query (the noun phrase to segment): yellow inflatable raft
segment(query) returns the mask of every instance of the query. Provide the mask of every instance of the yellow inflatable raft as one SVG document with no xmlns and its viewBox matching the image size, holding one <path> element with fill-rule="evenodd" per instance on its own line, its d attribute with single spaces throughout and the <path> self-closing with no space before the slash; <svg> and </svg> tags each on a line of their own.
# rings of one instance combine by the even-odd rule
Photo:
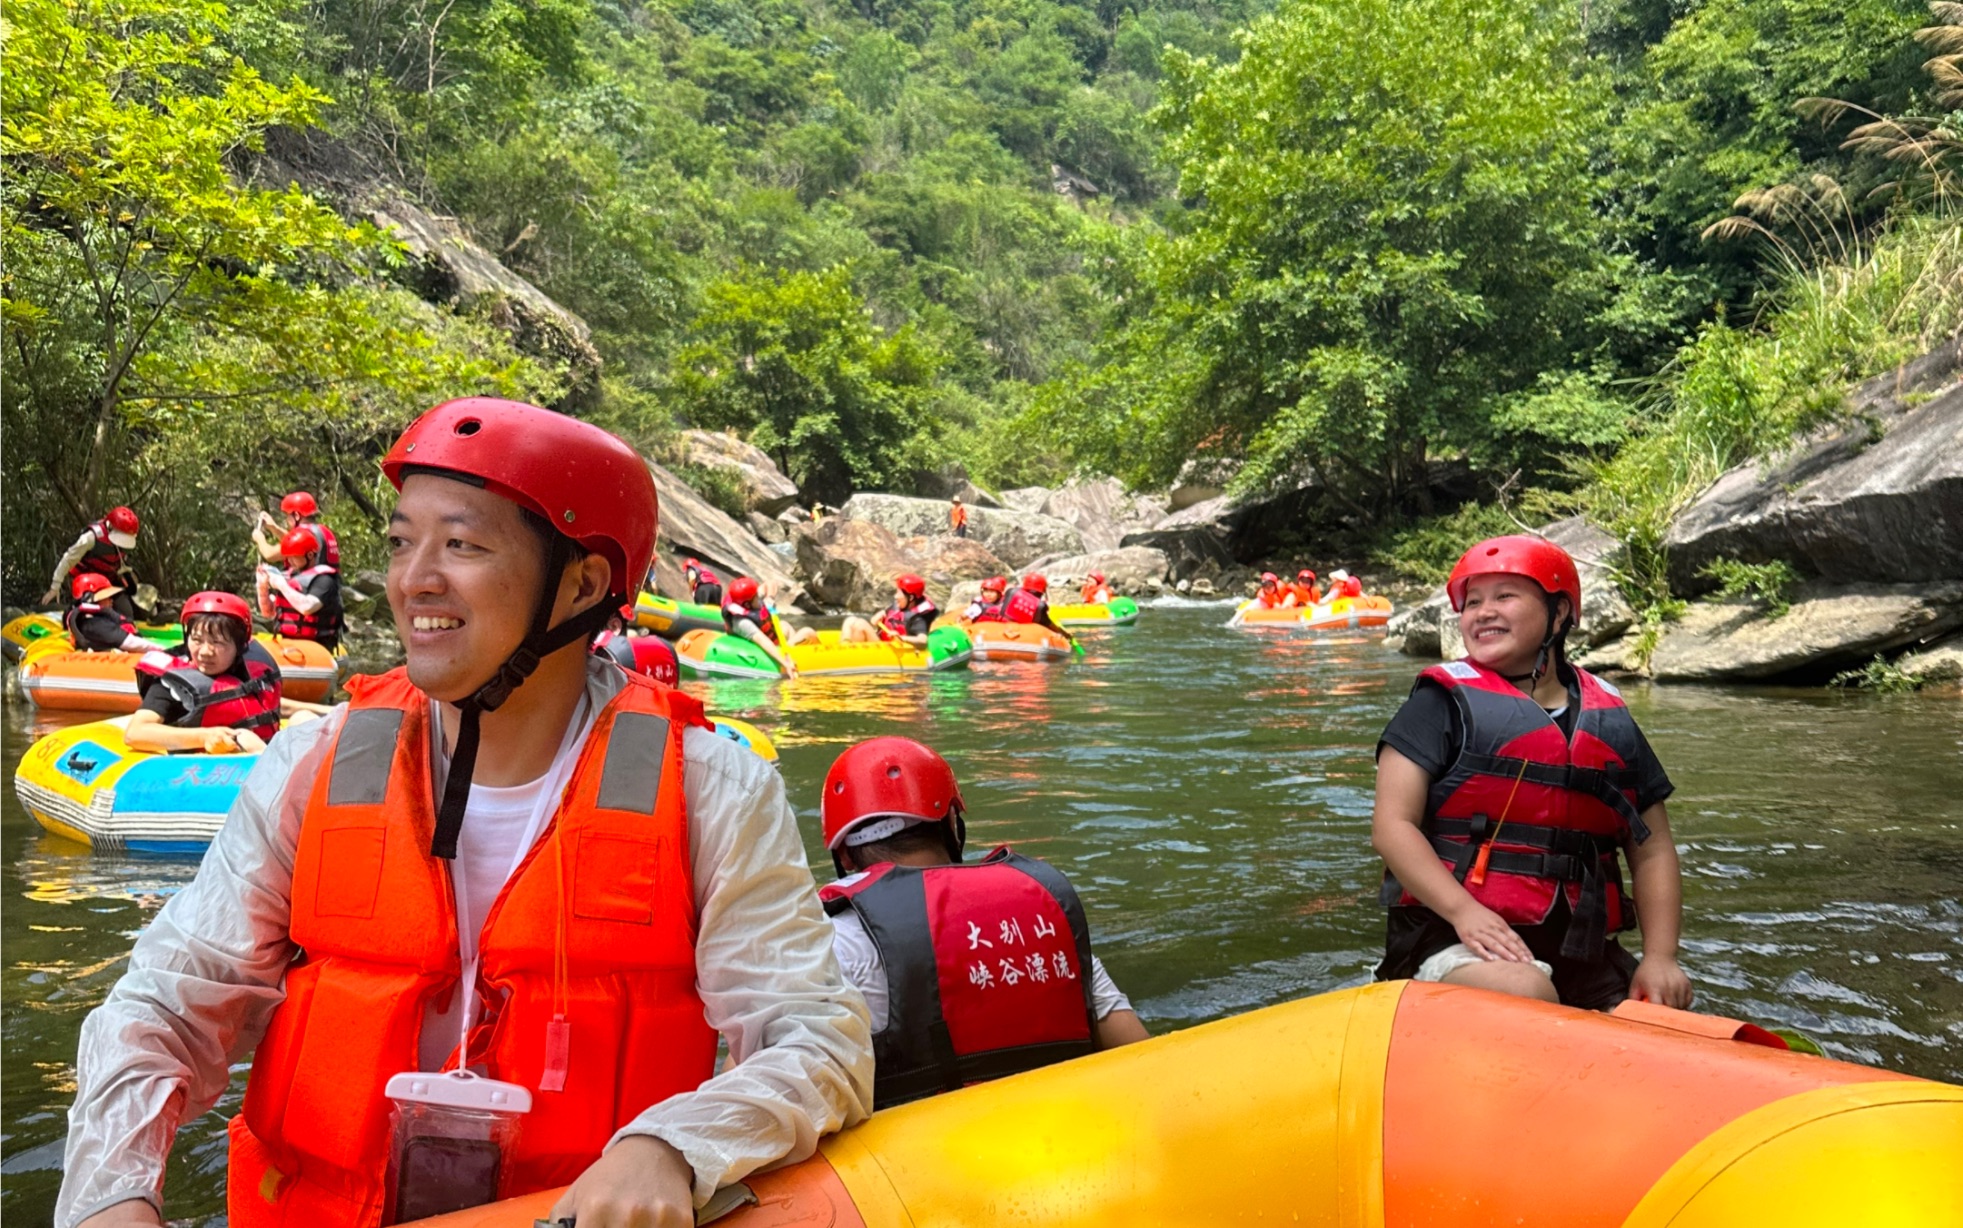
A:
<svg viewBox="0 0 1963 1228">
<path fill-rule="evenodd" d="M 1119 596 L 1106 603 L 1052 605 L 1050 611 L 1052 620 L 1059 626 L 1121 626 L 1137 623 L 1140 608 L 1132 598 Z"/>
<path fill-rule="evenodd" d="M 836 631 L 819 632 L 816 641 L 792 645 L 783 649 L 802 676 L 827 676 L 922 673 L 967 666 L 972 651 L 968 636 L 957 628 L 937 628 L 930 634 L 928 647 L 924 650 L 898 641 L 843 643 Z M 757 645 L 740 637 L 710 630 L 686 632 L 674 645 L 685 677 L 777 678 L 780 672 L 774 660 Z"/>
<path fill-rule="evenodd" d="M 1302 618 L 1303 626 L 1312 631 L 1347 629 L 1380 628 L 1385 627 L 1393 612 L 1392 604 L 1387 598 L 1371 595 L 1354 598 L 1340 598 L 1311 607 Z"/>
<path fill-rule="evenodd" d="M 61 636 L 65 634 L 61 621 L 53 616 L 41 613 L 24 613 L 7 620 L 0 628 L 0 651 L 10 660 L 20 660 L 30 646 L 51 636 Z"/>
<path fill-rule="evenodd" d="M 1607 1016 L 1459 987 L 1394 981 L 1313 997 L 891 1109 L 820 1143 L 817 1156 L 727 1189 L 725 1228 L 1100 1228 L 1118 1225 L 1325 1225 L 1331 1228 L 1734 1228 L 1739 1225 L 1823 1228 L 1958 1224 L 1963 1204 L 1963 1088 L 1789 1052 L 1749 1025 L 1640 1004 Z M 426 1222 L 432 1228 L 530 1228 L 560 1193 L 551 1190 Z"/>
<path fill-rule="evenodd" d="M 65 636 L 45 638 L 28 649 L 20 665 L 19 682 L 25 696 L 39 707 L 111 713 L 130 713 L 140 706 L 134 667 L 140 654 L 127 652 L 83 652 L 73 649 Z M 336 659 L 317 642 L 271 636 L 259 636 L 280 666 L 284 695 L 308 702 L 322 702 L 329 696 L 336 678 Z"/>
</svg>

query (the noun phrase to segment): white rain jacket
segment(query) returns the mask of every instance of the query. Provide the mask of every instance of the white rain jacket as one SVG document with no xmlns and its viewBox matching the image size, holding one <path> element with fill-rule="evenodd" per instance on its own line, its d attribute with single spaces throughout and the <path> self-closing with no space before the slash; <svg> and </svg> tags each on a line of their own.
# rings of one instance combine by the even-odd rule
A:
<svg viewBox="0 0 1963 1228">
<path fill-rule="evenodd" d="M 651 1134 L 677 1147 L 695 1171 L 695 1203 L 759 1168 L 812 1155 L 820 1136 L 865 1118 L 871 1103 L 873 1061 L 866 1004 L 842 977 L 781 778 L 771 766 L 731 741 L 694 727 L 684 735 L 685 785 L 697 930 L 698 991 L 730 1054 L 725 1069 L 697 1089 L 649 1107 L 616 1135 Z M 56 1226 L 68 1228 L 115 1203 L 141 1197 L 162 1208 L 165 1160 L 180 1122 L 209 1110 L 228 1085 L 228 1066 L 256 1046 L 283 994 L 283 975 L 296 950 L 287 935 L 292 870 L 308 794 L 347 710 L 343 705 L 326 717 L 280 733 L 254 768 L 192 883 L 168 902 L 135 943 L 127 972 L 83 1025 Z M 624 684 L 617 666 L 595 658 L 586 681 L 590 711 L 598 711 Z"/>
</svg>

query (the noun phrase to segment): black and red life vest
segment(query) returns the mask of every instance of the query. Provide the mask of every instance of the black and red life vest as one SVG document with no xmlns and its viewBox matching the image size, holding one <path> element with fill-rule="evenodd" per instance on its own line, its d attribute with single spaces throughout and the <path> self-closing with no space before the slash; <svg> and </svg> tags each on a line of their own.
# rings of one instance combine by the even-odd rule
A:
<svg viewBox="0 0 1963 1228">
<path fill-rule="evenodd" d="M 726 629 L 734 633 L 738 619 L 747 619 L 754 622 L 772 644 L 777 644 L 780 638 L 774 616 L 767 606 L 760 601 L 754 609 L 732 600 L 723 605 L 722 612 Z"/>
<path fill-rule="evenodd" d="M 596 654 L 605 655 L 630 673 L 639 673 L 669 686 L 677 685 L 679 678 L 678 659 L 672 646 L 657 636 L 631 636 L 604 630 L 595 638 L 593 650 Z"/>
<path fill-rule="evenodd" d="M 290 584 L 300 592 L 321 598 L 321 605 L 311 614 L 303 613 L 276 587 L 268 593 L 275 609 L 275 631 L 279 636 L 317 641 L 332 646 L 336 644 L 342 631 L 343 613 L 339 592 L 337 568 L 323 562 L 289 575 Z M 319 585 L 320 591 L 314 592 L 315 582 L 323 577 L 332 577 L 332 583 Z"/>
<path fill-rule="evenodd" d="M 315 522 L 303 522 L 301 526 L 311 533 L 319 544 L 320 561 L 329 567 L 338 569 L 340 558 L 337 538 L 330 528 L 323 523 Z"/>
<path fill-rule="evenodd" d="M 127 558 L 125 549 L 114 544 L 110 537 L 111 528 L 106 518 L 88 525 L 88 530 L 94 537 L 94 543 L 73 566 L 72 571 L 100 574 L 113 579 L 119 578 L 127 568 Z"/>
<path fill-rule="evenodd" d="M 128 637 L 137 634 L 135 626 L 110 604 L 83 600 L 71 607 L 64 618 L 65 626 L 74 647 L 82 651 L 119 651 Z M 99 618 L 111 619 L 121 629 L 115 643 L 105 644 L 86 633 L 85 622 Z"/>
<path fill-rule="evenodd" d="M 930 600 L 923 597 L 913 605 L 904 609 L 890 605 L 882 612 L 881 625 L 890 634 L 897 637 L 903 637 L 909 634 L 908 625 L 915 617 L 924 617 L 930 625 L 940 612 L 938 607 Z"/>
<path fill-rule="evenodd" d="M 1005 845 L 978 862 L 929 867 L 879 864 L 851 885 L 830 884 L 819 893 L 829 916 L 854 911 L 879 950 L 887 982 L 889 1010 L 885 1027 L 874 1035 L 876 1109 L 1088 1054 L 1096 1050 L 1090 938 L 1082 904 L 1065 877 L 1046 863 L 1016 854 Z"/>
<path fill-rule="evenodd" d="M 231 671 L 214 677 L 205 674 L 181 652 L 148 651 L 138 659 L 135 669 L 139 694 L 146 697 L 152 687 L 162 684 L 186 713 L 172 724 L 185 728 L 231 728 L 248 730 L 269 741 L 279 730 L 282 682 L 278 665 L 261 642 L 249 641 L 242 660 L 246 676 L 243 680 Z"/>
<path fill-rule="evenodd" d="M 972 608 L 974 612 L 969 621 L 978 623 L 985 622 L 1007 622 L 1005 602 L 985 603 L 977 599 Z"/>
<path fill-rule="evenodd" d="M 1017 588 L 1007 599 L 1003 607 L 1004 621 L 1016 623 L 1038 623 L 1048 605 L 1043 597 L 1024 588 Z"/>
<path fill-rule="evenodd" d="M 1584 961 L 1602 959 L 1608 935 L 1635 925 L 1634 906 L 1624 890 L 1617 856 L 1625 841 L 1644 842 L 1650 835 L 1637 810 L 1635 764 L 1641 736 L 1616 688 L 1576 668 L 1579 703 L 1571 736 L 1530 696 L 1497 673 L 1463 659 L 1425 669 L 1416 684 L 1441 687 L 1454 702 L 1463 736 L 1458 757 L 1430 787 L 1423 827 L 1438 855 L 1474 897 L 1514 926 L 1545 922 L 1562 894 L 1573 913 L 1561 954 Z M 1493 845 L 1483 884 L 1467 879 L 1481 844 Z M 1387 872 L 1384 894 L 1386 904 L 1418 904 Z"/>
</svg>

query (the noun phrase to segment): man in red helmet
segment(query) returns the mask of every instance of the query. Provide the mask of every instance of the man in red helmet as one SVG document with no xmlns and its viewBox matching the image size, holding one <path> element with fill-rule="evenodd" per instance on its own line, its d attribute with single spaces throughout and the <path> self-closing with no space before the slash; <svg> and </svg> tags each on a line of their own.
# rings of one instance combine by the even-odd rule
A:
<svg viewBox="0 0 1963 1228">
<path fill-rule="evenodd" d="M 284 535 L 279 546 L 287 565 L 283 571 L 261 564 L 257 594 L 261 615 L 273 620 L 276 633 L 284 637 L 314 640 L 330 651 L 337 649 L 344 622 L 340 582 L 337 569 L 321 560 L 324 550 L 313 526 L 299 524 Z"/>
<path fill-rule="evenodd" d="M 841 966 L 870 1006 L 876 1062 L 874 1104 L 880 1108 L 1147 1038 L 1145 1027 L 1092 952 L 1084 908 L 1066 878 L 1049 865 L 1001 846 L 976 863 L 965 863 L 963 805 L 952 769 L 938 753 L 911 738 L 887 736 L 862 741 L 839 756 L 826 776 L 821 801 L 823 834 L 840 878 L 821 892 Z"/>
<path fill-rule="evenodd" d="M 105 577 L 116 590 L 111 600 L 114 609 L 128 619 L 134 619 L 138 613 L 132 595 L 138 583 L 127 554 L 135 547 L 141 523 L 132 508 L 120 506 L 110 510 L 105 516 L 87 526 L 58 562 L 48 589 L 41 599 L 41 605 L 53 605 L 78 574 L 96 574 Z"/>
<path fill-rule="evenodd" d="M 292 530 L 304 526 L 314 535 L 319 542 L 322 562 L 337 569 L 341 566 L 337 535 L 321 520 L 319 503 L 309 491 L 293 491 L 281 499 L 281 510 L 286 522 L 284 526 L 262 510 L 252 531 L 252 539 L 263 562 L 278 564 L 283 560 L 283 541 L 268 538 L 267 532 L 280 534 L 282 538 Z"/>
<path fill-rule="evenodd" d="M 727 633 L 747 639 L 758 646 L 772 658 L 786 677 L 796 677 L 799 672 L 784 647 L 793 641 L 791 630 L 781 620 L 762 595 L 757 580 L 743 575 L 730 583 L 728 600 L 721 607 Z"/>
<path fill-rule="evenodd" d="M 437 406 L 409 428 L 382 462 L 401 495 L 390 519 L 388 593 L 407 666 L 351 684 L 352 700 L 318 721 L 284 731 L 262 756 L 195 878 L 142 933 L 123 977 L 83 1028 L 56 1225 L 159 1224 L 165 1160 L 178 1125 L 206 1111 L 226 1089 L 233 1061 L 254 1053 L 242 1113 L 231 1122 L 227 1216 L 232 1228 L 366 1228 L 572 1183 L 550 1212 L 590 1228 L 686 1225 L 715 1189 L 761 1167 L 810 1154 L 819 1136 L 864 1116 L 872 1084 L 866 1011 L 839 974 L 780 777 L 763 761 L 712 733 L 697 702 L 590 655 L 589 640 L 634 592 L 652 557 L 657 519 L 654 487 L 641 457 L 602 429 L 530 405 L 474 397 Z M 458 1100 L 520 1123 L 466 1138 L 443 1131 Z M 716 1074 L 719 1034 L 730 1056 Z"/>
<path fill-rule="evenodd" d="M 1575 562 L 1559 547 L 1538 537 L 1508 536 L 1481 542 L 1461 557 L 1446 586 L 1467 646 L 1466 658 L 1426 669 L 1379 741 L 1373 844 L 1386 861 L 1387 951 L 1377 975 L 1466 984 L 1594 1009 L 1609 1009 L 1629 996 L 1685 1008 L 1693 991 L 1676 959 L 1681 917 L 1681 878 L 1664 802 L 1674 788 L 1615 688 L 1565 661 L 1565 637 L 1581 615 L 1581 588 Z M 1644 950 L 1640 965 L 1614 938 L 1640 915 Z M 1624 892 L 1618 854 L 1627 854 L 1635 884 L 1633 901 Z"/>
<path fill-rule="evenodd" d="M 875 629 L 882 640 L 903 642 L 918 648 L 925 648 L 935 619 L 940 615 L 940 609 L 927 595 L 925 578 L 913 573 L 904 573 L 894 579 L 895 593 L 893 601 L 881 615 Z"/>
<path fill-rule="evenodd" d="M 1004 621 L 1040 625 L 1058 633 L 1074 644 L 1076 636 L 1056 623 L 1052 617 L 1047 599 L 1047 579 L 1043 574 L 1031 572 L 1024 576 L 1019 587 L 1008 596 L 1003 605 Z"/>
</svg>

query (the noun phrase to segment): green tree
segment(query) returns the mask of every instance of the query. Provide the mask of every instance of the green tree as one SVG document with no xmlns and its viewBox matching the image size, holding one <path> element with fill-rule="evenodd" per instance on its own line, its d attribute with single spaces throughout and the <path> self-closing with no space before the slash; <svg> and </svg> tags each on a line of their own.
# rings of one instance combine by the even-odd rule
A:
<svg viewBox="0 0 1963 1228">
<path fill-rule="evenodd" d="M 699 425 L 747 431 L 810 496 L 837 503 L 858 487 L 886 484 L 905 472 L 912 447 L 927 421 L 936 392 L 937 361 L 909 326 L 887 333 L 874 325 L 864 302 L 852 288 L 849 268 L 842 266 L 821 272 L 771 274 L 751 268 L 706 287 L 704 307 L 692 330 L 696 340 L 677 355 L 675 385 L 680 415 Z"/>
<path fill-rule="evenodd" d="M 1101 362 L 1046 392 L 1043 416 L 1096 459 L 1115 462 L 1138 481 L 1166 481 L 1196 449 L 1246 457 L 1242 488 L 1318 475 L 1334 495 L 1362 513 L 1378 516 L 1410 495 L 1423 500 L 1428 458 L 1446 451 L 1504 450 L 1519 442 L 1507 414 L 1560 445 L 1562 415 L 1519 409 L 1521 400 L 1549 394 L 1541 375 L 1593 364 L 1604 337 L 1594 321 L 1633 273 L 1612 251 L 1616 235 L 1592 209 L 1600 183 L 1589 163 L 1607 115 L 1603 88 L 1583 68 L 1578 30 L 1558 5 L 1499 5 L 1486 0 L 1365 0 L 1359 5 L 1291 4 L 1243 32 L 1239 61 L 1225 66 L 1170 53 L 1167 97 L 1160 110 L 1182 195 L 1195 205 L 1167 236 L 1132 245 L 1130 285 L 1113 288 L 1129 317 L 1102 350 Z"/>
<path fill-rule="evenodd" d="M 35 596 L 67 535 L 110 503 L 135 504 L 146 519 L 144 560 L 164 582 L 208 581 L 224 564 L 225 545 L 204 540 L 218 516 L 237 572 L 238 523 L 280 478 L 302 473 L 337 481 L 360 498 L 374 486 L 374 440 L 438 394 L 481 388 L 549 393 L 552 382 L 483 329 L 453 320 L 371 277 L 396 251 L 369 226 L 351 226 L 302 191 L 242 185 L 228 168 L 273 125 L 308 126 L 327 99 L 298 81 L 278 86 L 223 51 L 232 16 L 222 5 L 194 0 L 24 0 L 10 6 L 0 148 L 9 168 L 0 197 L 0 255 L 4 255 L 5 419 L 13 511 L 6 524 L 8 590 Z"/>
</svg>

